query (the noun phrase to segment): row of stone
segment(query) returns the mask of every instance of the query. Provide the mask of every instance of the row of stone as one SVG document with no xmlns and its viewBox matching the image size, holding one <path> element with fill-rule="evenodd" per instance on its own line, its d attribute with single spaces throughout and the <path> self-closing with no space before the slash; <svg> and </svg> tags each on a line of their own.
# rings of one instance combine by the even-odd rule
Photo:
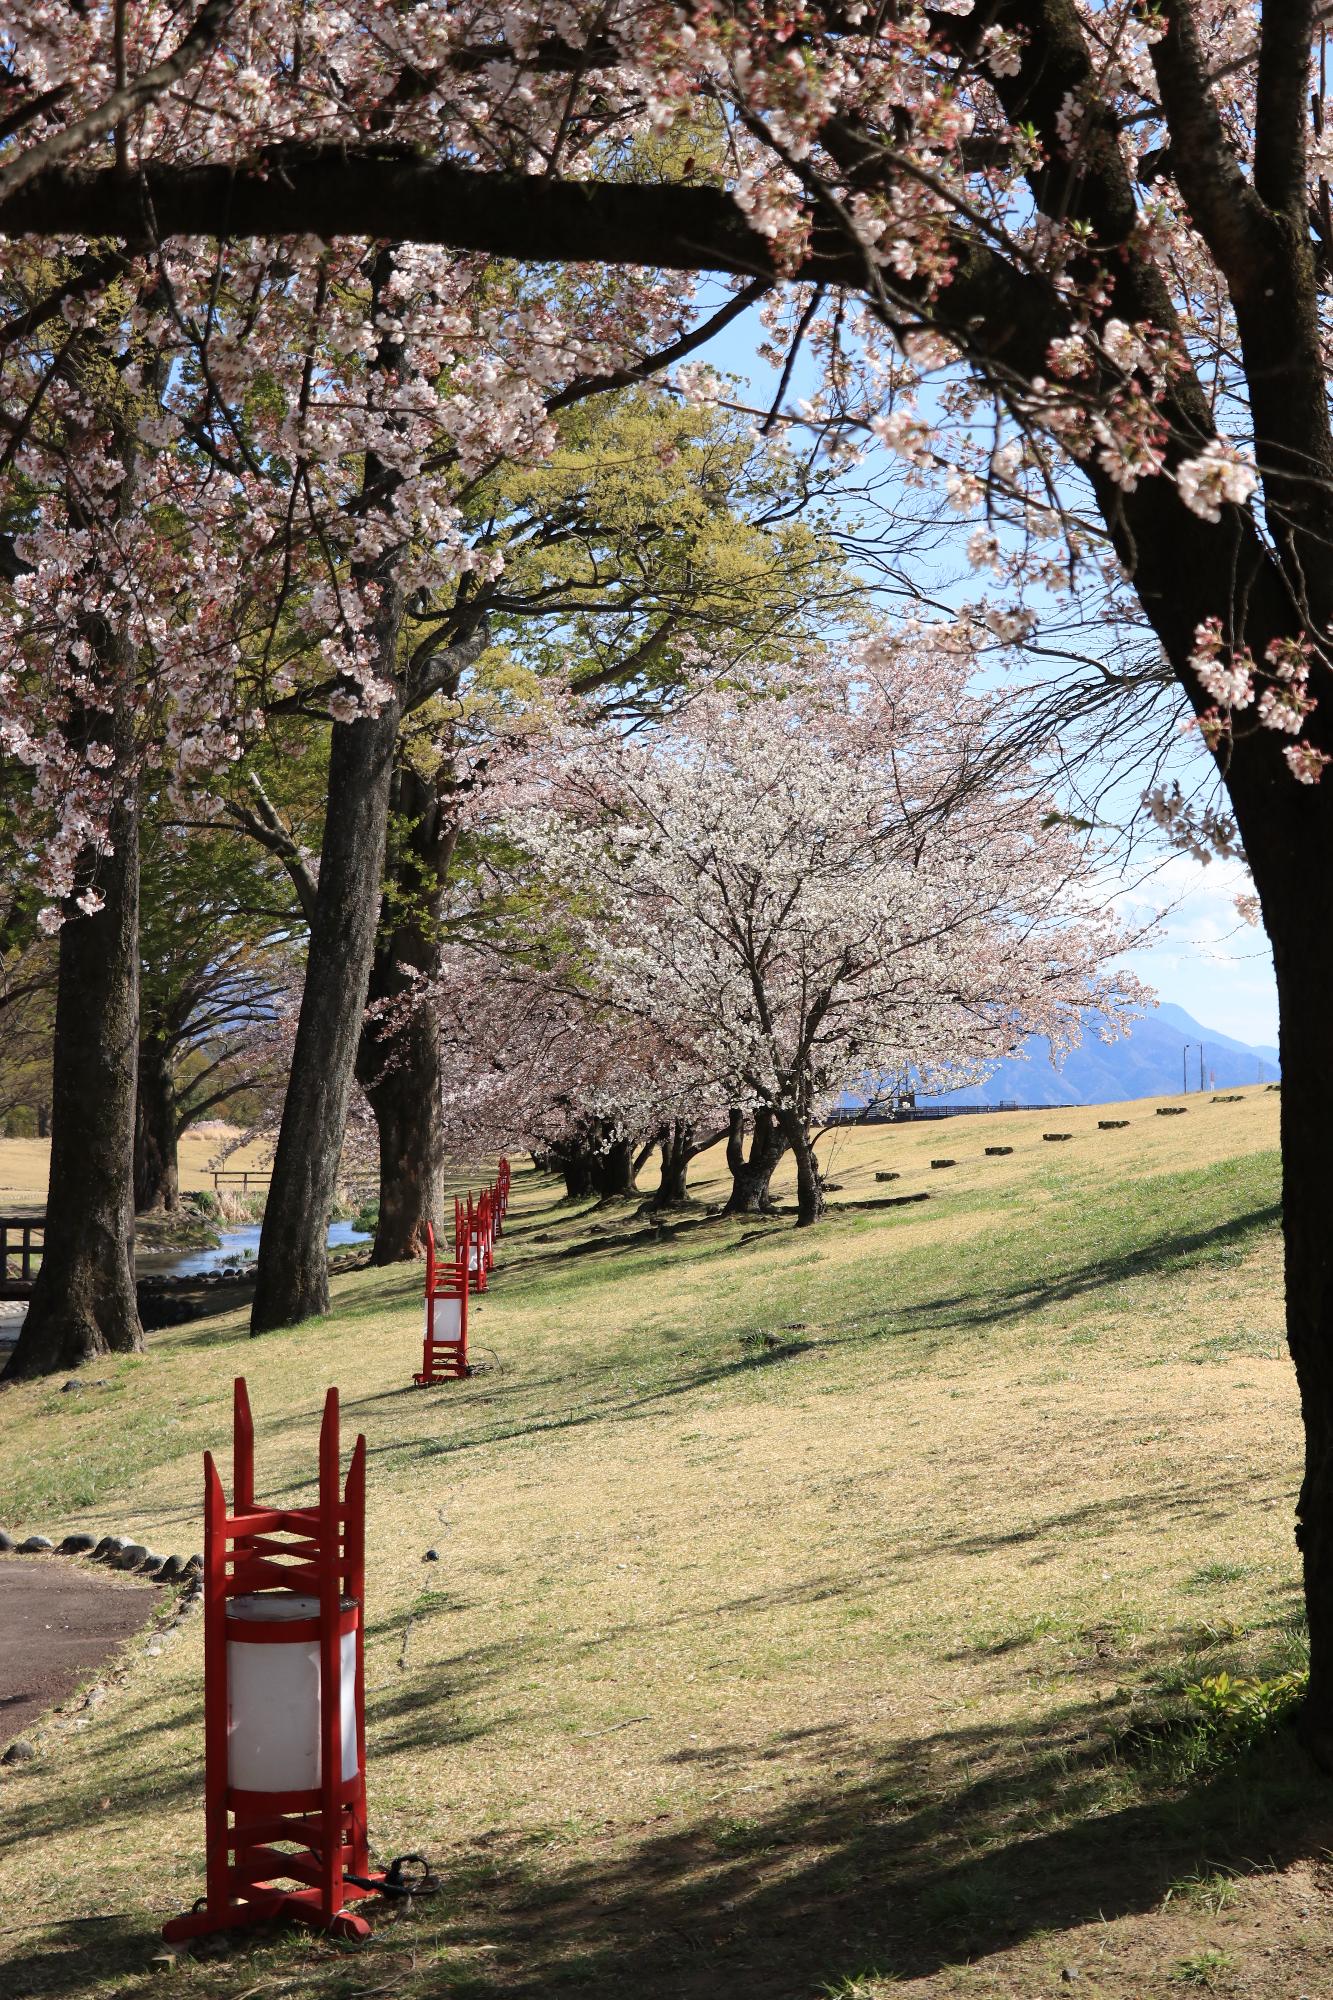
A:
<svg viewBox="0 0 1333 2000">
<path fill-rule="evenodd" d="M 190 1291 L 232 1283 L 253 1280 L 256 1274 L 256 1263 L 252 1262 L 216 1267 L 208 1271 L 183 1274 L 149 1273 L 137 1279 L 137 1291 L 160 1292 L 176 1289 Z M 335 1275 L 368 1268 L 370 1260 L 369 1250 L 328 1260 L 329 1273 Z"/>
<path fill-rule="evenodd" d="M 100 1538 L 84 1531 L 68 1534 L 57 1544 L 48 1537 L 33 1533 L 20 1542 L 0 1528 L 0 1553 L 39 1554 L 52 1552 L 72 1556 L 84 1556 L 118 1570 L 165 1583 L 188 1579 L 192 1594 L 202 1594 L 203 1555 L 193 1554 L 186 1559 L 174 1554 L 163 1557 L 142 1544 L 121 1536 L 105 1535 Z"/>
<path fill-rule="evenodd" d="M 139 1280 L 137 1289 L 140 1317 L 146 1331 L 158 1331 L 204 1319 L 215 1308 L 200 1294 L 254 1280 L 255 1265 L 231 1266 L 209 1272 L 182 1276 L 153 1274 Z M 330 1275 L 352 1272 L 369 1266 L 367 1254 L 329 1262 Z"/>
</svg>

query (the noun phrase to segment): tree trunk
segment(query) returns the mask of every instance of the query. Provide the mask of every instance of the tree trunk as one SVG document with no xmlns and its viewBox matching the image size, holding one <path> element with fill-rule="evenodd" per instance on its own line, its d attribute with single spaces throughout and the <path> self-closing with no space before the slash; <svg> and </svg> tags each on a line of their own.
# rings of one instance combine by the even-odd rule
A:
<svg viewBox="0 0 1333 2000">
<path fill-rule="evenodd" d="M 554 1170 L 560 1173 L 565 1183 L 566 1199 L 583 1199 L 594 1191 L 590 1159 L 582 1151 L 554 1149 L 550 1157 Z"/>
<path fill-rule="evenodd" d="M 399 651 L 404 619 L 400 547 L 388 547 L 372 564 L 352 566 L 357 585 L 377 599 L 370 635 L 378 677 L 393 690 L 378 713 L 332 724 L 326 811 L 301 1008 L 259 1248 L 251 1320 L 252 1335 L 327 1312 L 329 1303 L 327 1239 L 381 906 L 390 797 L 403 704 Z M 366 452 L 361 493 L 376 512 L 390 507 L 403 475 L 372 451 Z M 375 255 L 371 289 L 372 320 L 394 274 L 394 246 L 382 245 Z M 402 346 L 388 326 L 381 334 L 372 366 L 390 375 L 402 364 Z"/>
<path fill-rule="evenodd" d="M 1328 1218 L 1333 1206 L 1333 1166 L 1329 1146 L 1333 1127 L 1333 1062 L 1330 1058 L 1329 993 L 1333 986 L 1333 889 L 1333 791 L 1326 776 L 1323 786 L 1288 802 L 1305 822 L 1324 821 L 1321 841 L 1310 832 L 1275 871 L 1266 867 L 1265 842 L 1255 838 L 1248 848 L 1273 947 L 1280 1006 L 1282 1195 L 1287 1332 L 1300 1394 L 1305 1444 L 1304 1476 L 1296 1508 L 1296 1540 L 1302 1559 L 1310 1648 L 1310 1682 L 1301 1724 L 1309 1749 L 1325 1769 L 1333 1770 L 1333 1247 Z"/>
<path fill-rule="evenodd" d="M 590 1171 L 592 1187 L 602 1201 L 629 1197 L 636 1191 L 633 1142 L 628 1138 L 617 1138 L 590 1155 Z"/>
<path fill-rule="evenodd" d="M 725 1214 L 757 1215 L 771 1212 L 770 1182 L 787 1148 L 781 1126 L 773 1113 L 760 1107 L 753 1115 L 750 1149 L 747 1159 L 744 1141 L 745 1115 L 735 1108 L 730 1115 L 726 1152 L 727 1165 L 732 1178 L 732 1190 L 724 1210 Z"/>
<path fill-rule="evenodd" d="M 415 975 L 428 979 L 437 972 L 440 960 L 439 917 L 456 830 L 443 813 L 435 785 L 400 758 L 394 770 L 390 798 L 391 822 L 401 830 L 385 866 L 392 893 L 385 896 L 369 978 L 369 1009 L 361 1026 L 355 1071 L 376 1118 L 379 1143 L 379 1217 L 371 1261 L 378 1265 L 426 1256 L 426 1225 L 442 1221 L 444 1163 L 442 1077 L 438 1025 L 429 1003 L 411 1004 Z M 379 1013 L 375 1003 L 382 1003 L 392 1011 Z"/>
<path fill-rule="evenodd" d="M 659 1187 L 652 1197 L 650 1205 L 654 1210 L 684 1205 L 688 1199 L 687 1190 L 688 1167 L 694 1153 L 692 1125 L 677 1119 L 664 1128 L 659 1136 L 661 1170 Z"/>
<path fill-rule="evenodd" d="M 549 1156 L 551 1165 L 565 1180 L 567 1197 L 576 1199 L 594 1193 L 602 1200 L 623 1198 L 635 1193 L 635 1161 L 633 1143 L 630 1138 L 608 1137 L 608 1125 L 589 1119 L 579 1135 L 551 1148 Z"/>
<path fill-rule="evenodd" d="M 329 1304 L 327 1241 L 380 906 L 390 788 L 401 707 L 396 696 L 376 715 L 332 725 L 327 809 L 314 916 L 295 1044 L 258 1253 L 250 1332 L 257 1334 L 327 1312 Z M 386 584 L 378 657 L 392 661 L 402 600 L 391 584 Z"/>
<path fill-rule="evenodd" d="M 797 1175 L 798 1204 L 797 1227 L 805 1227 L 815 1223 L 824 1215 L 825 1206 L 823 1189 L 807 1123 L 796 1111 L 784 1111 L 781 1115 L 782 1130 L 793 1153 Z"/>
<path fill-rule="evenodd" d="M 377 1123 L 379 1142 L 379 1213 L 371 1260 L 376 1266 L 426 1256 L 426 1224 L 440 1222 L 443 1203 L 443 1152 L 440 1103 L 441 1079 L 438 1027 L 428 1008 L 416 1008 L 393 1040 L 374 1081 L 362 1081 Z M 374 1030 L 369 1022 L 362 1030 L 362 1054 Z"/>
<path fill-rule="evenodd" d="M 161 1047 L 154 1042 L 140 1043 L 138 1062 L 134 1149 L 134 1213 L 176 1212 L 180 1206 L 175 1093 L 169 1064 Z"/>
<path fill-rule="evenodd" d="M 51 1153 L 44 1250 L 24 1326 L 5 1372 L 5 1380 L 75 1369 L 108 1352 L 137 1352 L 144 1347 L 133 1276 L 133 1164 L 139 1008 L 137 801 L 131 793 L 111 814 L 112 854 L 83 857 L 78 886 L 94 884 L 106 900 L 95 916 L 71 915 L 60 932 L 51 1096 Z"/>
</svg>

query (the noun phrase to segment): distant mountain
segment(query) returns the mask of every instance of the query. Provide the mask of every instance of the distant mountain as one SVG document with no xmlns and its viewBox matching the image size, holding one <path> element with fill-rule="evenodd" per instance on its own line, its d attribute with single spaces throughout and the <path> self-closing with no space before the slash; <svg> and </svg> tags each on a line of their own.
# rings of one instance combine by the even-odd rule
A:
<svg viewBox="0 0 1333 2000">
<path fill-rule="evenodd" d="M 1087 1017 L 1082 1043 L 1056 1068 L 1045 1038 L 1031 1037 L 1022 1056 L 1000 1063 L 985 1084 L 927 1100 L 944 1104 L 1027 1104 L 1036 1106 L 1111 1103 L 1139 1097 L 1179 1094 L 1186 1075 L 1190 1092 L 1200 1089 L 1200 1043 L 1203 1046 L 1204 1088 L 1230 1089 L 1280 1079 L 1275 1049 L 1251 1047 L 1203 1026 L 1179 1006 L 1167 1002 L 1132 1023 L 1129 1034 L 1107 1044 L 1097 1038 L 1097 1016 Z"/>
</svg>

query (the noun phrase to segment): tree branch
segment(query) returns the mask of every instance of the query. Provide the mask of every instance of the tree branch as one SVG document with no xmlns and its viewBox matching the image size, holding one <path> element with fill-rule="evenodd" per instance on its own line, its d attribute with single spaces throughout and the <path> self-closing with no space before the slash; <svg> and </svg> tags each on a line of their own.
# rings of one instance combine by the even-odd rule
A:
<svg viewBox="0 0 1333 2000">
<path fill-rule="evenodd" d="M 311 234 L 329 239 L 384 236 L 536 262 L 589 261 L 778 278 L 769 241 L 750 224 L 728 194 L 716 188 L 549 179 L 423 162 L 408 152 L 283 144 L 269 149 L 252 168 L 145 163 L 130 187 L 108 169 L 47 168 L 0 202 L 0 235 L 136 237 L 142 230 L 142 200 L 149 202 L 160 238 L 194 235 L 235 237 Z M 853 283 L 864 279 L 864 253 L 825 225 L 798 275 Z"/>
<path fill-rule="evenodd" d="M 1190 0 L 1163 0 L 1169 32 L 1152 46 L 1151 57 L 1170 134 L 1175 178 L 1189 206 L 1191 216 L 1218 261 L 1234 297 L 1253 281 L 1266 247 L 1268 217 L 1262 201 L 1244 177 L 1236 154 L 1224 129 L 1208 77 Z"/>
<path fill-rule="evenodd" d="M 754 280 L 715 313 L 672 344 L 637 364 L 597 377 L 579 378 L 545 401 L 547 413 L 553 413 L 596 395 L 645 382 L 704 346 L 728 326 L 771 288 L 772 280 L 765 276 Z"/>
<path fill-rule="evenodd" d="M 225 800 L 224 809 L 234 822 L 281 861 L 294 885 L 305 920 L 313 925 L 317 890 L 317 885 L 306 854 L 284 825 L 257 775 L 251 772 L 250 780 L 257 801 L 252 811 L 234 800 Z"/>
<path fill-rule="evenodd" d="M 458 679 L 467 668 L 474 663 L 490 641 L 489 627 L 483 617 L 476 629 L 468 636 L 445 649 L 429 653 L 407 673 L 403 696 L 404 713 L 408 713 Z"/>
<path fill-rule="evenodd" d="M 140 76 L 114 91 L 91 111 L 18 155 L 0 171 L 0 202 L 104 136 L 132 112 L 150 102 L 204 60 L 222 37 L 237 0 L 207 0 L 193 27 L 171 55 Z"/>
<path fill-rule="evenodd" d="M 1254 188 L 1259 197 L 1273 212 L 1304 216 L 1307 200 L 1306 177 L 1306 122 L 1315 9 L 1312 0 L 1266 0 L 1262 10 L 1256 93 Z"/>
</svg>

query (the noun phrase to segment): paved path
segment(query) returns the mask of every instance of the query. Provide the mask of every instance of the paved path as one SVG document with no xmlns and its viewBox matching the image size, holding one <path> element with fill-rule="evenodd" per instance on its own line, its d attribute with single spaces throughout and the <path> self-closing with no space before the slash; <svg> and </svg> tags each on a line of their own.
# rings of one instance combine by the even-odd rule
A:
<svg viewBox="0 0 1333 2000">
<path fill-rule="evenodd" d="M 147 1621 L 157 1595 L 150 1586 L 116 1582 L 76 1565 L 78 1560 L 31 1557 L 0 1557 L 0 1748 L 23 1733 L 46 1710 L 69 1693 L 83 1677 Z"/>
</svg>

